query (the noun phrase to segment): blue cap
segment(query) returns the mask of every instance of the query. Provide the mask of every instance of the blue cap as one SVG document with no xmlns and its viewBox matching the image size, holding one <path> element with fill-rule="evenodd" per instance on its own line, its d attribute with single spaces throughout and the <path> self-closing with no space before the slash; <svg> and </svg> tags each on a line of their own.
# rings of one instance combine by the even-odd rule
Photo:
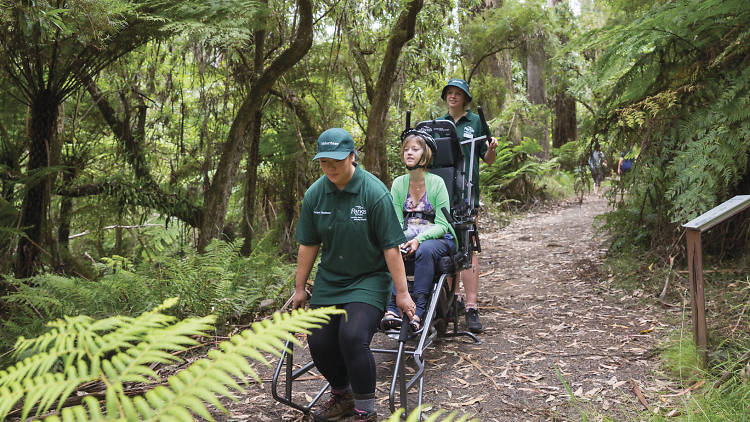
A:
<svg viewBox="0 0 750 422">
<path fill-rule="evenodd" d="M 321 158 L 330 158 L 336 160 L 343 160 L 350 154 L 355 151 L 353 138 L 349 132 L 340 128 L 332 128 L 323 132 L 318 139 L 318 151 L 313 160 Z"/>
<path fill-rule="evenodd" d="M 441 99 L 445 100 L 448 87 L 453 86 L 460 88 L 466 94 L 468 103 L 472 101 L 472 97 L 469 91 L 469 85 L 465 80 L 461 79 L 454 78 L 449 80 L 442 90 Z"/>
</svg>

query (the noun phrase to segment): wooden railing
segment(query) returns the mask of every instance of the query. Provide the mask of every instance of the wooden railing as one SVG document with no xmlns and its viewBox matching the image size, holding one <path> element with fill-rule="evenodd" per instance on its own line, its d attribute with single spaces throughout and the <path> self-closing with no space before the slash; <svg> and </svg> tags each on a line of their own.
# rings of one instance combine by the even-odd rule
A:
<svg viewBox="0 0 750 422">
<path fill-rule="evenodd" d="M 750 207 L 750 195 L 740 195 L 732 198 L 683 225 L 686 230 L 689 282 L 690 286 L 692 310 L 692 318 L 694 333 L 694 339 L 705 364 L 708 356 L 707 341 L 707 329 L 705 309 L 705 301 L 703 277 L 702 248 L 701 234 L 724 221 Z"/>
</svg>

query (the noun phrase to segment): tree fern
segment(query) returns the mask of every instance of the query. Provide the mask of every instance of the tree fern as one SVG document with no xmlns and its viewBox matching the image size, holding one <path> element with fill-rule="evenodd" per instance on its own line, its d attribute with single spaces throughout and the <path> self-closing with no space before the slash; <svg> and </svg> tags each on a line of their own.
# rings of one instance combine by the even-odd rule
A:
<svg viewBox="0 0 750 422">
<path fill-rule="evenodd" d="M 211 420 L 205 402 L 222 409 L 218 396 L 231 397 L 231 391 L 243 391 L 237 380 L 250 376 L 259 381 L 247 358 L 267 364 L 262 351 L 278 355 L 286 340 L 297 341 L 291 332 L 304 332 L 329 320 L 329 315 L 344 312 L 330 308 L 309 311 L 297 310 L 289 314 L 275 314 L 272 320 L 265 320 L 219 344 L 219 348 L 209 351 L 206 358 L 198 360 L 168 379 L 168 386 L 158 386 L 140 396 L 129 397 L 127 389 L 131 383 L 149 383 L 161 379 L 151 366 L 155 363 L 170 364 L 181 360 L 173 354 L 198 343 L 193 337 L 207 335 L 213 331 L 213 317 L 178 319 L 161 312 L 176 305 L 177 298 L 167 300 L 160 306 L 137 317 L 118 316 L 97 320 L 84 316 L 66 318 L 50 323 L 51 331 L 33 339 L 18 338 L 15 356 L 25 358 L 0 373 L 0 418 L 5 418 L 18 403 L 22 402 L 21 417 L 25 418 L 36 408 L 36 416 L 55 407 L 55 415 L 48 420 L 105 420 L 117 419 L 142 420 L 193 420 L 193 413 Z M 84 399 L 82 404 L 63 409 L 64 402 L 77 389 L 95 382 L 105 391 L 104 409 L 92 396 Z"/>
<path fill-rule="evenodd" d="M 750 10 L 744 0 L 679 0 L 663 3 L 618 28 L 595 31 L 582 38 L 574 48 L 602 48 L 596 67 L 597 94 L 603 99 L 594 126 L 594 136 L 610 150 L 621 152 L 637 146 L 641 152 L 631 173 L 626 180 L 630 193 L 607 220 L 615 242 L 638 239 L 640 246 L 673 245 L 681 224 L 736 194 L 747 193 L 738 184 L 747 179 L 750 125 L 750 45 Z M 590 78 L 580 82 L 590 84 Z"/>
</svg>

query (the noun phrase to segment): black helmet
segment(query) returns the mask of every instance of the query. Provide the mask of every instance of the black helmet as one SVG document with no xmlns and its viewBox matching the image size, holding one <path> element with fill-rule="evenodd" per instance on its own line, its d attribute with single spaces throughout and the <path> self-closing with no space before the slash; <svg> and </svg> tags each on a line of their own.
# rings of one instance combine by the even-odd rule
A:
<svg viewBox="0 0 750 422">
<path fill-rule="evenodd" d="M 433 158 L 437 153 L 437 145 L 434 139 L 431 134 L 421 129 L 411 128 L 403 131 L 400 137 L 402 145 L 406 138 L 410 136 L 419 136 L 424 140 L 426 144 L 431 150 Z"/>
<path fill-rule="evenodd" d="M 437 154 L 437 145 L 434 139 L 431 134 L 421 129 L 411 128 L 403 131 L 400 137 L 402 146 L 404 142 L 408 137 L 413 136 L 417 136 L 424 140 L 425 144 L 430 148 L 431 152 L 432 160 Z M 429 167 L 432 163 L 426 163 L 426 165 L 419 164 L 414 167 L 407 166 L 407 170 L 413 170 L 417 168 L 424 168 Z"/>
</svg>

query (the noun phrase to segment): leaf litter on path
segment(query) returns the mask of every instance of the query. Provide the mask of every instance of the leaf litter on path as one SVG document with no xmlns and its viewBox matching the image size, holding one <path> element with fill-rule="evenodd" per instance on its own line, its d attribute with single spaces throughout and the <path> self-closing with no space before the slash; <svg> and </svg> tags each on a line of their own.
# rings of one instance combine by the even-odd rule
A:
<svg viewBox="0 0 750 422">
<path fill-rule="evenodd" d="M 673 399 L 659 395 L 670 383 L 657 379 L 658 363 L 652 351 L 664 325 L 660 323 L 664 312 L 674 312 L 643 301 L 643 295 L 610 288 L 612 279 L 603 268 L 606 240 L 595 236 L 594 217 L 607 211 L 606 200 L 590 195 L 580 206 L 575 202 L 551 204 L 501 228 L 488 216 L 479 221 L 483 252 L 479 255 L 480 269 L 479 310 L 486 331 L 479 335 L 483 344 L 475 346 L 460 339 L 439 339 L 425 351 L 424 402 L 438 408 L 470 413 L 481 420 L 503 422 L 557 420 L 580 420 L 582 407 L 591 419 L 629 420 L 643 410 L 644 403 Z M 289 407 L 276 404 L 264 388 L 265 399 L 246 404 L 242 401 L 225 403 L 233 417 L 252 419 L 251 415 L 260 414 L 281 420 L 291 420 Z M 378 373 L 376 408 L 382 419 L 390 414 L 387 398 L 394 364 L 393 357 L 376 354 Z M 376 335 L 373 347 L 395 347 L 392 340 Z M 249 395 L 261 395 L 251 385 Z M 407 365 L 410 374 L 415 369 Z"/>
</svg>

